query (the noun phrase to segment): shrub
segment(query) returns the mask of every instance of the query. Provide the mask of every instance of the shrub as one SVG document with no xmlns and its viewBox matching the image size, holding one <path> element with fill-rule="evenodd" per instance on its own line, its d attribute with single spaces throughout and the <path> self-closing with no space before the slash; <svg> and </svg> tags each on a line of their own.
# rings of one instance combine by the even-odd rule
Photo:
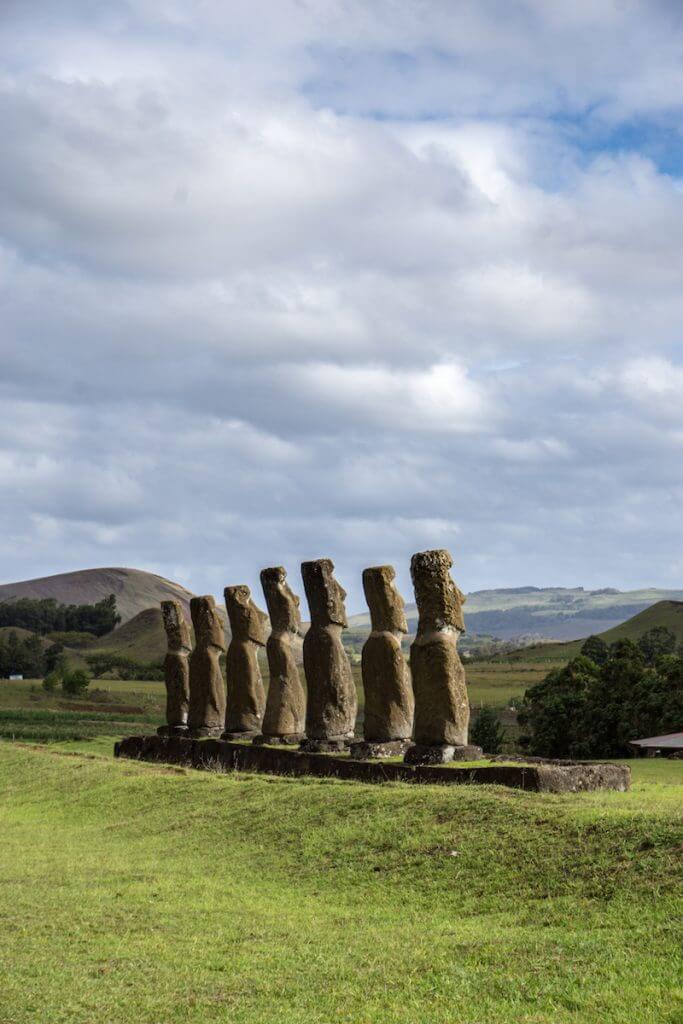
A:
<svg viewBox="0 0 683 1024">
<path fill-rule="evenodd" d="M 42 682 L 42 688 L 47 692 L 54 692 L 58 686 L 62 681 L 61 675 L 58 671 L 54 670 L 47 673 Z"/>
<path fill-rule="evenodd" d="M 496 712 L 491 706 L 483 706 L 480 711 L 471 730 L 471 741 L 482 748 L 485 753 L 494 754 L 500 753 L 505 736 L 505 732 L 501 726 Z"/>
<path fill-rule="evenodd" d="M 86 672 L 82 669 L 73 669 L 64 673 L 61 683 L 64 692 L 71 695 L 77 695 L 86 691 L 90 683 L 90 678 Z"/>
</svg>

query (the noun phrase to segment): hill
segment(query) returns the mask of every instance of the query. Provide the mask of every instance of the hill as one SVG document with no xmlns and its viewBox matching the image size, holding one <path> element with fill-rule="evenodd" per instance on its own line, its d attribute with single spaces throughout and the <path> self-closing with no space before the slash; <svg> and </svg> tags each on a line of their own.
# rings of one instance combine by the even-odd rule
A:
<svg viewBox="0 0 683 1024">
<path fill-rule="evenodd" d="M 465 609 L 465 618 L 468 635 L 493 635 L 505 641 L 525 636 L 568 641 L 609 630 L 635 614 L 663 600 L 683 601 L 683 590 L 665 590 L 650 588 L 632 591 L 620 591 L 611 587 L 587 592 L 584 588 L 549 588 L 521 587 L 479 591 L 468 594 Z M 350 618 L 349 627 L 360 637 L 369 630 L 369 615 L 364 613 Z M 410 630 L 414 632 L 417 621 L 415 604 L 406 604 L 406 613 Z"/>
<path fill-rule="evenodd" d="M 175 599 L 180 601 L 189 616 L 189 600 L 193 595 L 183 586 L 160 576 L 140 570 L 127 568 L 99 568 L 82 570 L 19 582 L 0 585 L 0 602 L 21 598 L 52 598 L 63 604 L 93 604 L 113 593 L 116 597 L 117 608 L 124 624 L 140 612 L 159 605 L 162 600 Z"/>
<path fill-rule="evenodd" d="M 13 965 L 3 981 L 2 1019 L 18 1024 L 52 1021 L 87 1024 L 95 1020 L 197 1024 L 210 1020 L 249 1024 L 310 1021 L 441 1024 L 456 1019 L 462 1024 L 580 1024 L 650 1024 L 675 1021 L 680 943 L 674 921 L 680 912 L 681 762 L 636 761 L 632 792 L 547 796 L 488 787 L 385 785 L 214 774 L 3 742 L 0 746 L 0 795 L 3 811 L 3 841 L 0 845 L 0 959 Z"/>
<path fill-rule="evenodd" d="M 624 639 L 636 641 L 647 631 L 658 626 L 663 626 L 671 630 L 676 637 L 678 643 L 683 643 L 683 601 L 662 600 L 620 624 L 600 633 L 596 634 L 608 644 Z M 585 637 L 569 643 L 548 643 L 537 646 L 524 648 L 498 657 L 500 661 L 522 661 L 565 662 L 579 655 Z"/>
<path fill-rule="evenodd" d="M 164 630 L 160 607 L 151 607 L 142 611 L 110 633 L 100 638 L 87 650 L 87 654 L 106 653 L 118 655 L 140 662 L 150 663 L 164 658 L 167 648 L 166 634 Z"/>
</svg>

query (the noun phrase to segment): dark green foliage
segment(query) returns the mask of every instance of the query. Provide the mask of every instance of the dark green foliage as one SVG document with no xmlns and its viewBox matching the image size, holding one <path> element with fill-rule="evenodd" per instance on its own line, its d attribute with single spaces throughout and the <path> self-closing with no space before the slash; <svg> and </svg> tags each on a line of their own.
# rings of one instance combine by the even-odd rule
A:
<svg viewBox="0 0 683 1024">
<path fill-rule="evenodd" d="M 492 754 L 500 753 L 505 734 L 494 708 L 486 705 L 479 712 L 470 731 L 470 741 L 474 744 L 480 746 L 485 753 Z"/>
<path fill-rule="evenodd" d="M 53 599 L 32 599 L 26 598 L 0 603 L 0 627 L 11 626 L 27 629 L 40 634 L 69 631 L 86 632 L 99 636 L 111 632 L 122 619 L 116 611 L 116 596 L 112 594 L 95 604 L 75 605 L 60 605 Z"/>
<path fill-rule="evenodd" d="M 47 668 L 46 659 L 41 640 L 36 634 L 22 639 L 12 631 L 6 639 L 0 638 L 0 678 L 6 678 L 12 675 L 22 675 L 27 678 L 36 677 L 42 677 Z"/>
<path fill-rule="evenodd" d="M 593 635 L 587 638 L 580 651 L 581 655 L 589 659 L 599 666 L 604 664 L 608 660 L 609 654 L 609 649 L 607 644 L 598 636 Z"/>
<path fill-rule="evenodd" d="M 584 657 L 578 657 L 562 668 L 549 673 L 545 680 L 527 691 L 519 713 L 519 722 L 528 732 L 520 741 L 534 755 L 558 757 L 606 757 L 625 756 L 632 753 L 629 741 L 643 736 L 662 734 L 680 729 L 683 722 L 683 659 L 670 655 L 661 655 L 653 666 L 647 664 L 640 645 L 623 639 L 612 645 L 607 661 L 601 666 Z"/>
<path fill-rule="evenodd" d="M 94 633 L 86 631 L 74 631 L 53 631 L 47 634 L 47 639 L 73 649 L 77 649 L 89 646 L 97 638 Z"/>
<path fill-rule="evenodd" d="M 42 688 L 47 692 L 54 692 L 62 680 L 62 676 L 60 672 L 54 670 L 47 673 L 42 682 Z"/>
<path fill-rule="evenodd" d="M 104 652 L 85 656 L 94 678 L 108 677 L 132 681 L 139 680 L 156 681 L 163 681 L 164 677 L 163 662 L 141 663 L 120 655 Z"/>
<path fill-rule="evenodd" d="M 660 656 L 671 654 L 676 650 L 676 635 L 665 626 L 657 626 L 645 633 L 638 641 L 638 646 L 647 665 L 653 665 Z"/>
<path fill-rule="evenodd" d="M 74 669 L 65 672 L 62 677 L 61 684 L 64 692 L 71 695 L 76 695 L 84 693 L 87 689 L 90 683 L 90 678 L 87 673 L 82 669 Z"/>
</svg>

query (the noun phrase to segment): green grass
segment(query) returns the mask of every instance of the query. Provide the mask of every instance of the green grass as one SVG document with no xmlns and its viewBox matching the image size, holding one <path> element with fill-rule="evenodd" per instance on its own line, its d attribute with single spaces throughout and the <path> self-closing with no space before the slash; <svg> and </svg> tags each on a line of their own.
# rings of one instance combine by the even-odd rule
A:
<svg viewBox="0 0 683 1024">
<path fill-rule="evenodd" d="M 0 743 L 0 961 L 4 966 L 0 995 L 2 1024 L 93 1024 L 196 1024 L 200 1022 L 342 1024 L 512 1024 L 672 1024 L 681 1019 L 674 988 L 680 979 L 680 932 L 674 918 L 680 909 L 682 762 L 636 762 L 633 792 L 543 796 L 485 787 L 440 788 L 220 775 Z"/>
</svg>

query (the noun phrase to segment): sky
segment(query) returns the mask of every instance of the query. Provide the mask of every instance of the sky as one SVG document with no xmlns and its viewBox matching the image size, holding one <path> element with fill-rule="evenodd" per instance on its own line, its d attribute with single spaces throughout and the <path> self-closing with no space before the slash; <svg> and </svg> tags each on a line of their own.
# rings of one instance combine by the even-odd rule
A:
<svg viewBox="0 0 683 1024">
<path fill-rule="evenodd" d="M 0 25 L 0 579 L 5 582 L 95 566 L 131 566 L 159 573 L 204 594 L 244 581 L 259 598 L 258 571 L 282 563 L 300 591 L 300 561 L 331 556 L 353 612 L 363 610 L 361 568 L 389 561 L 410 600 L 409 559 L 417 549 L 448 547 L 461 590 L 528 585 L 602 587 L 683 586 L 680 528 L 683 493 L 683 4 L 671 0 L 249 0 L 1 0 Z"/>
</svg>

